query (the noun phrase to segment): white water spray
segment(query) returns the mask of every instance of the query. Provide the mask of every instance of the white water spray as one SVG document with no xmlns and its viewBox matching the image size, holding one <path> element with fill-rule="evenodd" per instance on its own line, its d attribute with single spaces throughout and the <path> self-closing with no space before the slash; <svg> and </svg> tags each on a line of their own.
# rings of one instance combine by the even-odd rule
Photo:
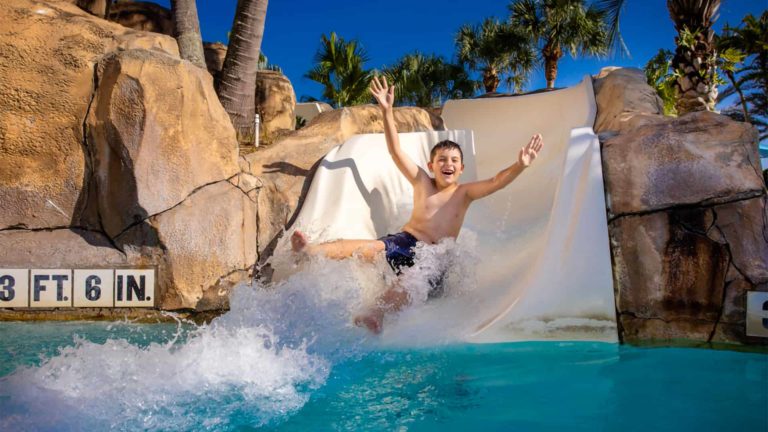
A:
<svg viewBox="0 0 768 432">
<path fill-rule="evenodd" d="M 105 429 L 178 430 L 199 429 L 222 430 L 280 422 L 300 409 L 327 380 L 335 364 L 358 357 L 379 346 L 383 340 L 352 324 L 352 317 L 393 281 L 395 275 L 382 260 L 371 266 L 352 260 L 338 261 L 311 259 L 288 278 L 267 286 L 242 285 L 235 289 L 231 298 L 231 310 L 208 325 L 198 327 L 165 343 L 153 343 L 142 347 L 120 338 L 113 338 L 100 345 L 76 336 L 74 346 L 65 347 L 38 367 L 25 367 L 0 380 L 0 399 L 8 399 L 0 415 L 0 430 L 60 430 Z M 472 256 L 453 241 L 446 241 L 434 246 L 419 245 L 417 252 L 417 264 L 402 277 L 401 286 L 411 294 L 415 305 L 402 312 L 400 316 L 417 315 L 420 308 L 427 307 L 428 276 L 445 271 L 446 296 L 456 296 L 467 289 L 467 265 L 473 260 L 458 260 L 459 255 Z M 408 339 L 401 330 L 385 331 L 384 340 L 391 343 Z M 387 317 L 387 325 L 396 325 L 398 315 Z M 289 263 L 288 257 L 277 255 L 274 260 Z"/>
</svg>

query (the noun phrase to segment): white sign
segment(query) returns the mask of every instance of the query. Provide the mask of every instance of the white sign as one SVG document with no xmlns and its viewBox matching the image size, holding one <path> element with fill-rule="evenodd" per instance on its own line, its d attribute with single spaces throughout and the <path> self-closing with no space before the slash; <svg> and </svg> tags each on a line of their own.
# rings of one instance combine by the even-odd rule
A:
<svg viewBox="0 0 768 432">
<path fill-rule="evenodd" d="M 0 269 L 0 308 L 73 307 L 154 307 L 155 287 L 155 269 L 148 269 Z"/>
<path fill-rule="evenodd" d="M 74 272 L 74 286 L 78 288 L 73 290 L 74 299 L 73 307 L 114 307 L 114 270 L 90 270 L 76 269 Z"/>
<path fill-rule="evenodd" d="M 29 303 L 29 270 L 25 269 L 10 269 L 8 270 L 0 270 L 0 307 L 28 307 Z"/>
<path fill-rule="evenodd" d="M 154 290 L 154 270 L 123 269 L 115 270 L 115 307 L 151 307 L 153 304 Z"/>
<path fill-rule="evenodd" d="M 768 292 L 747 291 L 747 298 L 746 325 L 746 334 L 749 336 L 768 337 Z"/>
<path fill-rule="evenodd" d="M 72 271 L 67 269 L 32 269 L 30 277 L 30 307 L 70 307 L 72 304 Z"/>
</svg>

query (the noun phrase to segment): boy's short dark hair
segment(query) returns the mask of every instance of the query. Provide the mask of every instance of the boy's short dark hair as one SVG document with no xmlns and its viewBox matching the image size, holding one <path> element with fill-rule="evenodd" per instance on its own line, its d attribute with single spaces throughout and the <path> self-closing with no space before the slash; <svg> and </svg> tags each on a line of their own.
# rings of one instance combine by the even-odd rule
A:
<svg viewBox="0 0 768 432">
<path fill-rule="evenodd" d="M 460 162 L 463 163 L 463 152 L 459 144 L 449 140 L 444 140 L 439 142 L 431 149 L 430 156 L 430 162 L 433 161 L 435 156 L 439 150 L 448 149 L 457 149 L 460 154 Z"/>
</svg>

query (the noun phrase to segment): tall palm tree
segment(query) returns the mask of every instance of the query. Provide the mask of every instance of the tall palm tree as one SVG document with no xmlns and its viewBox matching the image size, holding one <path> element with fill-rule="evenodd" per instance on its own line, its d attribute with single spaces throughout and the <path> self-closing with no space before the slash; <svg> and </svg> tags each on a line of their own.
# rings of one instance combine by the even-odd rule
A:
<svg viewBox="0 0 768 432">
<path fill-rule="evenodd" d="M 714 111 L 717 95 L 717 85 L 715 78 L 717 56 L 712 26 L 717 18 L 717 14 L 720 4 L 720 0 L 667 0 L 668 9 L 678 35 L 675 40 L 677 46 L 672 62 L 672 68 L 677 72 L 677 91 L 679 95 L 676 105 L 677 110 L 680 115 L 690 112 L 707 110 Z"/>
<path fill-rule="evenodd" d="M 171 7 L 174 24 L 174 36 L 177 41 L 181 58 L 189 61 L 199 67 L 206 68 L 205 59 L 196 4 L 196 0 L 171 0 Z"/>
<path fill-rule="evenodd" d="M 329 38 L 322 34 L 321 43 L 314 57 L 315 66 L 304 76 L 323 85 L 322 98 L 336 108 L 367 103 L 370 99 L 368 87 L 371 76 L 371 71 L 364 69 L 363 65 L 368 60 L 368 56 L 362 47 L 356 40 L 346 41 L 332 32 Z"/>
<path fill-rule="evenodd" d="M 486 93 L 496 92 L 502 78 L 509 78 L 508 82 L 516 82 L 521 86 L 526 82 L 536 63 L 536 55 L 529 38 L 519 29 L 491 18 L 487 18 L 479 27 L 467 24 L 460 28 L 456 37 L 457 56 L 460 62 L 464 63 L 471 69 L 482 73 L 482 83 Z"/>
<path fill-rule="evenodd" d="M 478 84 L 469 78 L 469 74 L 462 66 L 446 62 L 443 57 L 434 55 L 426 55 L 416 52 L 404 56 L 393 66 L 385 70 L 385 74 L 396 86 L 395 101 L 399 104 L 410 104 L 422 107 L 431 107 L 438 106 L 447 99 L 472 97 Z"/>
<path fill-rule="evenodd" d="M 605 13 L 592 6 L 586 7 L 585 0 L 513 0 L 509 6 L 511 23 L 520 27 L 538 43 L 544 65 L 547 88 L 553 88 L 557 75 L 559 59 L 568 51 L 574 58 L 578 55 L 600 55 L 608 52 L 608 35 L 605 23 Z"/>
<path fill-rule="evenodd" d="M 252 143 L 255 139 L 254 132 L 256 75 L 258 69 L 260 49 L 263 36 L 268 0 L 238 0 L 230 41 L 217 87 L 217 93 L 222 104 L 230 117 L 241 142 Z"/>
<path fill-rule="evenodd" d="M 736 28 L 726 27 L 723 35 L 719 44 L 721 48 L 738 50 L 746 56 L 743 66 L 735 70 L 731 86 L 724 91 L 723 96 L 726 97 L 734 93 L 741 93 L 742 104 L 745 115 L 745 119 L 755 125 L 759 132 L 759 140 L 768 140 L 768 11 L 764 11 L 758 19 L 750 14 L 743 18 L 740 26 Z"/>
</svg>

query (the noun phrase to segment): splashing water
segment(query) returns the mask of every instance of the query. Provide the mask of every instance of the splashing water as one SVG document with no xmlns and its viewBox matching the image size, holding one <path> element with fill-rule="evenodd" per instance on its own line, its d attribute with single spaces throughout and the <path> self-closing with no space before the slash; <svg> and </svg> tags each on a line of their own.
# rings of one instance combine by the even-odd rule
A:
<svg viewBox="0 0 768 432">
<path fill-rule="evenodd" d="M 231 429 L 243 426 L 259 426 L 282 421 L 307 403 L 313 392 L 325 384 L 334 366 L 343 361 L 358 358 L 386 343 L 387 332 L 382 340 L 352 325 L 352 317 L 373 301 L 396 278 L 383 259 L 371 266 L 354 260 L 336 261 L 314 258 L 292 269 L 294 273 L 285 279 L 268 285 L 242 285 L 235 288 L 230 300 L 231 310 L 206 325 L 183 331 L 181 326 L 170 342 L 137 344 L 124 338 L 113 337 L 100 344 L 75 336 L 75 343 L 35 367 L 25 366 L 0 380 L 0 400 L 6 399 L 0 418 L 0 430 L 56 429 L 65 430 L 139 429 L 144 430 Z M 405 272 L 399 285 L 413 298 L 413 305 L 402 312 L 402 316 L 418 314 L 420 308 L 431 307 L 426 300 L 430 286 L 427 281 L 432 275 L 445 273 L 446 296 L 459 297 L 472 288 L 473 240 L 471 234 L 462 242 L 447 240 L 435 245 L 418 245 L 416 266 Z M 385 325 L 396 324 L 398 315 L 387 317 Z M 276 256 L 274 261 L 285 263 L 290 261 L 284 256 Z"/>
</svg>

